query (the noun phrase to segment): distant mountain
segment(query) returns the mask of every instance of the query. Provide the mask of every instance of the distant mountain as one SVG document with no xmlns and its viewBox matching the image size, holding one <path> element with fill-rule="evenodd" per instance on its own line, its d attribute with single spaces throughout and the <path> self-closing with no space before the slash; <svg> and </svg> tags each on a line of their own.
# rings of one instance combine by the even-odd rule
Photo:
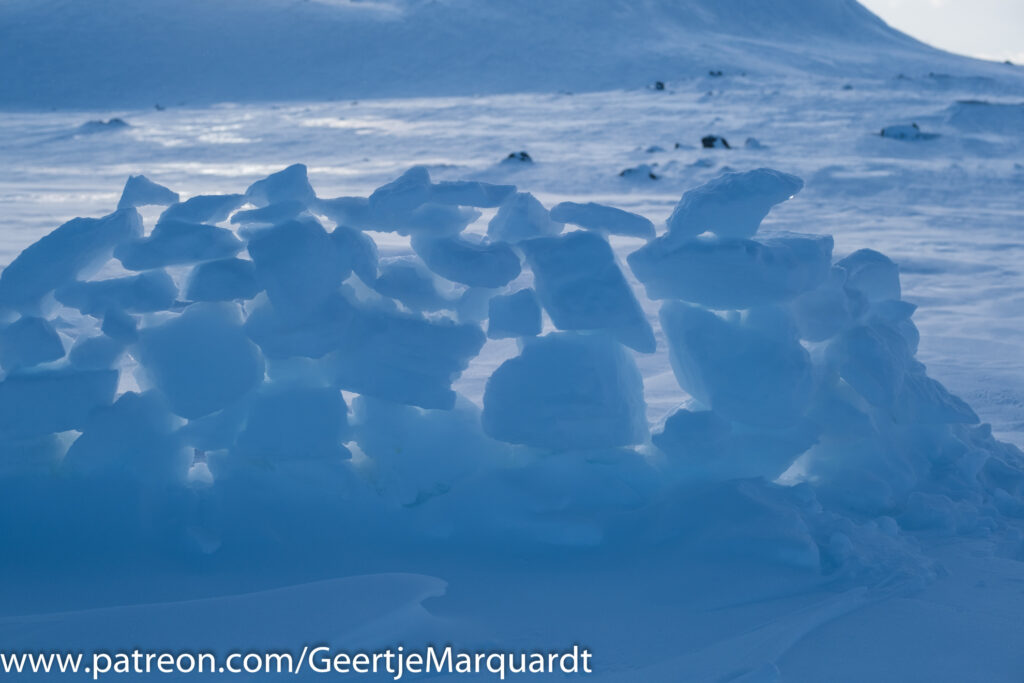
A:
<svg viewBox="0 0 1024 683">
<path fill-rule="evenodd" d="M 977 75 L 1006 73 L 1009 67 L 956 57 L 924 45 L 890 27 L 853 0 L 6 0 L 0 6 L 0 107 L 106 107 L 232 101 L 350 98 L 626 88 L 702 75 L 710 71 L 759 73 L 808 72 L 837 76 L 894 75 L 899 71 L 957 71 Z"/>
</svg>

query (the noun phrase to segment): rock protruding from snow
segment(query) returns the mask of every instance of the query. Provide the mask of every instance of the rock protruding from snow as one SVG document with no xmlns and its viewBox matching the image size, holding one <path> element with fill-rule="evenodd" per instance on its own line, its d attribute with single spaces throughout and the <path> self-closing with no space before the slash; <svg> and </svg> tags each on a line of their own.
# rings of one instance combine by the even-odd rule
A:
<svg viewBox="0 0 1024 683">
<path fill-rule="evenodd" d="M 124 187 L 117 208 L 119 209 L 152 205 L 167 205 L 179 203 L 180 195 L 142 175 L 136 176 L 130 176 Z"/>
<path fill-rule="evenodd" d="M 527 342 L 520 356 L 510 359 L 496 369 L 488 381 L 484 397 L 483 426 L 486 433 L 494 439 L 552 450 L 603 449 L 640 443 L 647 434 L 642 378 L 632 358 L 617 342 L 604 335 L 584 335 L 569 333 L 556 333 Z"/>
<path fill-rule="evenodd" d="M 653 223 L 645 217 L 619 209 L 591 202 L 587 203 L 562 202 L 551 209 L 551 219 L 563 223 L 570 223 L 588 229 L 606 233 L 649 239 L 654 237 L 655 231 Z"/>
<path fill-rule="evenodd" d="M 615 260 L 611 247 L 603 237 L 591 232 L 577 231 L 558 237 L 534 239 L 521 243 L 534 274 L 536 292 L 556 327 L 563 330 L 602 330 L 635 350 L 647 353 L 655 351 L 655 341 L 652 328 Z"/>
<path fill-rule="evenodd" d="M 668 221 L 669 234 L 674 238 L 694 237 L 705 232 L 712 232 L 722 237 L 749 238 L 756 234 L 762 221 L 774 206 L 792 197 L 802 189 L 804 182 L 795 176 L 766 168 L 761 168 L 752 171 L 724 174 L 695 189 L 687 191 L 678 203 Z"/>
</svg>

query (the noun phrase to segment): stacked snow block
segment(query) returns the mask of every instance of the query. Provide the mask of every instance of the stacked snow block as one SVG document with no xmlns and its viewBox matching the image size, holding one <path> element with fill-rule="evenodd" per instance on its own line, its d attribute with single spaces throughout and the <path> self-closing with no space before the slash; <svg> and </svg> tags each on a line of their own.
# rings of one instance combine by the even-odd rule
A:
<svg viewBox="0 0 1024 683">
<path fill-rule="evenodd" d="M 75 218 L 24 250 L 0 275 L 0 499 L 35 510 L 34 536 L 0 515 L 0 538 L 45 538 L 86 547 L 100 535 L 201 552 L 241 552 L 245 544 L 303 543 L 300 519 L 347 514 L 370 518 L 385 510 L 432 510 L 432 530 L 460 524 L 490 533 L 488 522 L 549 543 L 598 543 L 619 514 L 658 509 L 682 485 L 785 477 L 803 481 L 829 510 L 899 517 L 913 499 L 913 524 L 923 525 L 922 502 L 940 496 L 982 507 L 1020 470 L 1018 455 L 993 441 L 969 407 L 929 377 L 915 356 L 919 337 L 910 303 L 902 302 L 898 266 L 880 253 L 863 249 L 835 261 L 831 236 L 759 231 L 771 208 L 801 190 L 800 179 L 768 169 L 726 174 L 683 195 L 661 236 L 643 216 L 594 203 L 561 203 L 550 211 L 536 198 L 509 185 L 433 181 L 425 168 L 415 167 L 367 197 L 318 198 L 300 164 L 253 183 L 244 193 L 181 198 L 141 175 L 129 178 L 117 211 L 103 218 Z M 642 368 L 668 366 L 688 400 L 651 428 Z M 461 376 L 471 365 L 482 389 L 476 397 L 459 394 Z M 135 206 L 167 206 L 148 233 Z M 389 254 L 379 256 L 374 232 L 390 232 Z M 481 209 L 497 210 L 487 225 L 475 225 Z M 631 248 L 624 269 L 613 245 Z"/>
</svg>

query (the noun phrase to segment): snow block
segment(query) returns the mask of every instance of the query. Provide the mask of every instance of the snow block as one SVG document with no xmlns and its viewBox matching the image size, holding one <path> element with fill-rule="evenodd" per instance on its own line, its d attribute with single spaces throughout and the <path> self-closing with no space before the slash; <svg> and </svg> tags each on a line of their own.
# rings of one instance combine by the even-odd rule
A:
<svg viewBox="0 0 1024 683">
<path fill-rule="evenodd" d="M 350 262 L 354 273 L 367 285 L 371 285 L 377 280 L 379 256 L 376 244 L 371 237 L 354 228 L 340 224 L 329 234 L 335 247 L 340 253 L 342 259 Z"/>
<path fill-rule="evenodd" d="M 380 262 L 380 274 L 371 287 L 383 296 L 395 299 L 411 310 L 420 311 L 436 311 L 450 307 L 454 303 L 443 296 L 437 287 L 436 279 L 424 264 L 416 257 L 393 257 Z"/>
<path fill-rule="evenodd" d="M 616 262 L 611 247 L 605 239 L 596 233 L 579 231 L 559 237 L 533 239 L 521 243 L 534 274 L 537 294 L 556 327 L 563 330 L 605 330 L 624 344 L 638 351 L 649 353 L 655 350 L 653 330 Z"/>
<path fill-rule="evenodd" d="M 296 202 L 304 206 L 308 206 L 316 200 L 315 193 L 308 180 L 306 166 L 302 164 L 294 164 L 261 180 L 255 182 L 246 189 L 245 198 L 251 203 L 259 207 L 264 207 L 285 202 Z"/>
<path fill-rule="evenodd" d="M 416 209 L 431 200 L 431 182 L 427 168 L 415 165 L 395 180 L 375 190 L 368 199 L 368 206 L 373 215 L 385 223 L 400 224 Z"/>
<path fill-rule="evenodd" d="M 193 304 L 179 316 L 156 326 L 142 329 L 138 345 L 139 360 L 155 386 L 168 400 L 171 410 L 182 417 L 196 418 L 226 407 L 256 387 L 263 379 L 264 363 L 258 349 L 244 334 L 237 305 L 214 303 Z"/>
<path fill-rule="evenodd" d="M 234 451 L 242 456 L 274 460 L 349 457 L 349 452 L 342 444 L 348 433 L 347 407 L 339 389 L 328 387 L 308 387 L 280 386 L 270 383 L 261 388 L 251 401 L 244 430 L 239 434 Z"/>
<path fill-rule="evenodd" d="M 315 203 L 316 211 L 320 214 L 324 215 L 339 226 L 343 225 L 358 230 L 389 230 L 386 226 L 380 225 L 371 211 L 368 198 L 362 197 L 339 197 L 328 199 L 320 199 Z"/>
<path fill-rule="evenodd" d="M 772 207 L 790 198 L 802 189 L 803 181 L 796 176 L 765 168 L 737 173 L 726 173 L 699 187 L 685 193 L 668 220 L 669 235 L 676 238 L 694 237 L 706 231 L 710 231 L 722 237 L 748 238 L 753 236 Z"/>
<path fill-rule="evenodd" d="M 43 318 L 31 316 L 23 316 L 0 331 L 0 366 L 8 372 L 60 359 L 66 354 L 60 337 L 51 323 Z"/>
<path fill-rule="evenodd" d="M 489 302 L 488 325 L 487 334 L 488 338 L 497 339 L 515 337 L 530 337 L 539 335 L 542 329 L 542 321 L 541 310 L 533 290 L 528 288 L 508 295 L 500 295 L 492 297 Z"/>
<path fill-rule="evenodd" d="M 185 298 L 190 301 L 220 301 L 245 300 L 253 298 L 262 290 L 257 280 L 255 266 L 252 261 L 235 258 L 200 263 L 191 270 L 185 290 Z"/>
<path fill-rule="evenodd" d="M 112 404 L 119 374 L 114 370 L 76 370 L 62 369 L 7 376 L 0 384 L 0 434 L 10 437 L 30 437 L 71 430 L 81 430 L 94 410 Z"/>
<path fill-rule="evenodd" d="M 705 236 L 685 241 L 677 241 L 665 236 L 654 240 L 628 256 L 627 260 L 635 275 L 645 286 L 648 296 L 653 299 L 680 299 L 716 309 L 741 309 L 787 301 L 820 285 L 830 275 L 833 241 L 830 236 L 803 235 L 777 233 L 754 240 Z"/>
<path fill-rule="evenodd" d="M 585 335 L 570 333 L 555 333 L 525 342 L 521 355 L 506 361 L 496 369 L 486 384 L 482 422 L 485 433 L 498 440 L 553 450 L 562 450 L 626 446 L 642 442 L 648 436 L 641 376 L 632 358 L 617 342 L 604 335 Z"/>
<path fill-rule="evenodd" d="M 495 450 L 509 448 L 485 437 L 480 426 L 479 409 L 461 395 L 452 410 L 426 410 L 362 396 L 353 401 L 353 411 L 358 424 L 354 429 L 355 438 L 360 448 L 371 460 L 374 480 L 384 495 L 407 507 L 416 507 L 447 494 L 460 482 L 489 462 L 488 456 Z"/>
<path fill-rule="evenodd" d="M 351 272 L 351 263 L 335 246 L 328 234 L 318 222 L 308 219 L 283 223 L 260 233 L 249 241 L 248 249 L 255 266 L 257 280 L 264 289 L 280 315 L 304 316 L 327 300 Z"/>
<path fill-rule="evenodd" d="M 803 293 L 794 298 L 789 305 L 801 338 L 813 342 L 823 341 L 829 339 L 844 329 L 863 313 L 867 302 L 856 292 L 852 292 L 846 288 L 847 274 L 843 268 L 833 266 L 827 278 L 817 288 Z"/>
<path fill-rule="evenodd" d="M 135 482 L 148 481 L 158 484 L 175 482 L 184 484 L 191 461 L 191 453 L 187 453 L 173 435 L 175 420 L 160 397 L 151 392 L 144 393 L 126 392 L 111 406 L 100 408 L 90 415 L 83 427 L 81 436 L 73 443 L 63 461 L 63 466 L 76 474 L 113 480 L 122 479 Z"/>
<path fill-rule="evenodd" d="M 125 350 L 125 344 L 106 335 L 101 335 L 90 337 L 81 337 L 77 340 L 68 353 L 68 361 L 71 367 L 80 370 L 102 370 L 114 368 Z"/>
<path fill-rule="evenodd" d="M 189 199 L 184 202 L 171 205 L 158 217 L 158 223 L 173 220 L 194 223 L 218 223 L 227 219 L 229 215 L 244 204 L 246 200 L 245 196 L 240 194 L 228 194 L 224 195 L 198 195 Z"/>
<path fill-rule="evenodd" d="M 838 261 L 836 265 L 847 271 L 846 286 L 862 293 L 872 302 L 888 300 L 898 300 L 902 297 L 898 266 L 883 254 L 871 249 L 861 249 Z"/>
<path fill-rule="evenodd" d="M 445 204 L 483 208 L 494 208 L 499 206 L 517 189 L 513 185 L 498 185 L 480 182 L 468 181 L 443 181 L 432 186 L 430 196 L 430 201 L 439 204 Z"/>
<path fill-rule="evenodd" d="M 75 282 L 57 290 L 56 299 L 66 306 L 77 309 L 84 314 L 100 317 L 109 310 L 116 309 L 138 313 L 161 311 L 169 309 L 174 304 L 177 294 L 177 289 L 169 275 L 164 270 L 153 270 L 138 275 L 94 281 Z"/>
<path fill-rule="evenodd" d="M 338 348 L 344 335 L 350 326 L 354 314 L 352 305 L 340 294 L 334 294 L 318 308 L 300 319 L 292 315 L 282 316 L 270 302 L 262 298 L 251 311 L 245 323 L 245 332 L 257 344 L 268 359 L 279 359 L 295 357 L 320 358 Z"/>
<path fill-rule="evenodd" d="M 402 219 L 383 224 L 403 235 L 415 235 L 419 234 L 436 237 L 453 236 L 461 232 L 469 225 L 478 219 L 481 214 L 474 209 L 433 203 L 427 203 L 418 207 Z"/>
<path fill-rule="evenodd" d="M 510 245 L 503 243 L 475 243 L 461 238 L 442 238 L 436 239 L 414 236 L 411 243 L 414 250 L 433 272 L 449 280 L 474 287 L 495 288 L 503 287 L 520 274 L 521 266 L 519 257 Z"/>
<path fill-rule="evenodd" d="M 102 323 L 101 330 L 105 335 L 118 342 L 126 345 L 134 343 L 138 337 L 138 322 L 135 317 L 119 309 L 110 309 L 104 314 Z"/>
<path fill-rule="evenodd" d="M 552 220 L 543 205 L 530 193 L 517 193 L 510 196 L 501 206 L 488 225 L 487 234 L 493 241 L 503 241 L 514 243 L 531 238 L 558 235 L 565 226 Z"/>
<path fill-rule="evenodd" d="M 452 323 L 446 320 L 430 321 L 415 316 L 372 309 L 355 309 L 337 351 L 324 359 L 325 366 L 332 375 L 336 384 L 343 389 L 396 402 L 428 408 L 451 409 L 456 401 L 450 385 L 479 352 L 486 339 L 478 325 Z"/>
<path fill-rule="evenodd" d="M 117 209 L 150 205 L 166 205 L 175 204 L 180 201 L 180 196 L 166 187 L 152 181 L 142 174 L 135 176 L 130 176 L 125 185 Z"/>
<path fill-rule="evenodd" d="M 244 226 L 263 225 L 273 225 L 294 219 L 306 209 L 306 205 L 302 201 L 292 200 L 286 200 L 281 202 L 267 205 L 260 208 L 235 212 L 230 219 L 230 224 L 239 224 Z"/>
<path fill-rule="evenodd" d="M 788 469 L 796 459 L 817 442 L 817 428 L 810 420 L 801 420 L 791 427 L 779 429 L 760 429 L 729 421 L 714 411 L 692 411 L 680 409 L 669 416 L 651 438 L 654 446 L 673 459 L 673 465 L 686 473 L 719 480 L 761 477 L 771 482 Z"/>
<path fill-rule="evenodd" d="M 619 209 L 590 202 L 585 204 L 570 202 L 563 202 L 552 208 L 550 215 L 552 220 L 563 223 L 568 223 L 599 232 L 650 239 L 656 235 L 653 223 L 645 217 Z"/>
<path fill-rule="evenodd" d="M 30 313 L 37 309 L 41 299 L 50 292 L 81 277 L 87 277 L 104 262 L 108 260 L 117 245 L 129 239 L 141 237 L 143 230 L 142 219 L 134 208 L 126 208 L 99 219 L 77 218 L 66 223 L 24 250 L 0 274 L 0 308 L 6 307 Z"/>
<path fill-rule="evenodd" d="M 114 255 L 126 269 L 138 271 L 231 257 L 242 249 L 243 243 L 229 230 L 210 225 L 173 220 L 164 220 L 157 224 L 148 237 L 123 243 L 114 250 Z"/>
<path fill-rule="evenodd" d="M 756 427 L 769 429 L 791 426 L 806 412 L 814 387 L 813 371 L 808 353 L 795 339 L 778 337 L 736 322 L 730 322 L 709 311 L 678 302 L 667 302 L 660 311 L 662 327 L 669 341 L 670 361 L 679 385 L 702 404 L 726 418 Z"/>
</svg>

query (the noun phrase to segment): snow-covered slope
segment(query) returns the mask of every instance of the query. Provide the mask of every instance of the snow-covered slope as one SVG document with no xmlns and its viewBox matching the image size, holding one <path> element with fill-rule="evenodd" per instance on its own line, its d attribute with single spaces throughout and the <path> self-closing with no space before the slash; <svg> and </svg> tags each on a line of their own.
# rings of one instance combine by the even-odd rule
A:
<svg viewBox="0 0 1024 683">
<path fill-rule="evenodd" d="M 854 0 L 496 0 L 74 0 L 8 0 L 0 4 L 0 107 L 81 107 L 144 106 L 230 101 L 354 98 L 622 88 L 703 75 L 710 71 L 765 73 L 798 70 L 847 75 L 939 70 L 1005 73 L 1007 67 L 951 57 L 891 29 Z"/>
</svg>

